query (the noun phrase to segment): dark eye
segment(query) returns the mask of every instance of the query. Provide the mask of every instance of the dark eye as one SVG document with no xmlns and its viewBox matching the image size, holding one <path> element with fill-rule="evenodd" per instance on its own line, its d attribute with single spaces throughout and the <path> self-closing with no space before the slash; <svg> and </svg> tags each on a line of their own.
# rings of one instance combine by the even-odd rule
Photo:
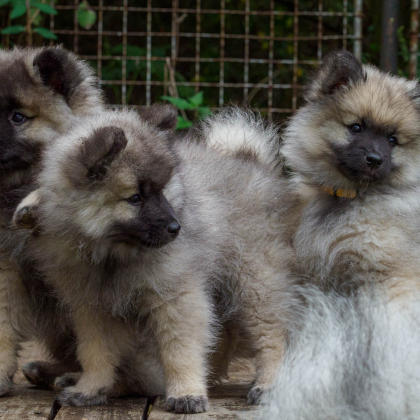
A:
<svg viewBox="0 0 420 420">
<path fill-rule="evenodd" d="M 351 124 L 353 125 L 349 126 L 350 131 L 355 134 L 360 133 L 362 130 L 362 126 L 359 124 Z"/>
<path fill-rule="evenodd" d="M 137 205 L 141 203 L 141 198 L 140 194 L 135 194 L 127 199 L 128 202 L 133 205 Z"/>
<path fill-rule="evenodd" d="M 391 136 L 389 139 L 389 141 L 391 145 L 392 146 L 396 146 L 398 143 L 398 138 L 394 136 Z"/>
<path fill-rule="evenodd" d="M 15 124 L 19 125 L 23 123 L 27 120 L 27 117 L 21 113 L 18 112 L 14 112 L 11 119 Z"/>
</svg>

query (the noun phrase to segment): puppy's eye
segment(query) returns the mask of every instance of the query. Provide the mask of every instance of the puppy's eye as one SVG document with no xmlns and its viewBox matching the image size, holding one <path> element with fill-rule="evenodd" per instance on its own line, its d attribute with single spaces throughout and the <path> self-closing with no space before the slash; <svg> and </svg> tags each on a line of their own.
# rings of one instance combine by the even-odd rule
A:
<svg viewBox="0 0 420 420">
<path fill-rule="evenodd" d="M 389 141 L 391 145 L 392 146 L 396 146 L 399 142 L 398 143 L 398 138 L 395 136 L 391 136 L 389 139 Z"/>
<path fill-rule="evenodd" d="M 133 205 L 137 205 L 141 203 L 141 198 L 140 194 L 135 194 L 127 199 L 128 202 Z"/>
<path fill-rule="evenodd" d="M 14 112 L 11 118 L 12 122 L 17 125 L 23 124 L 27 119 L 27 117 L 21 113 L 19 112 Z"/>
<path fill-rule="evenodd" d="M 362 126 L 359 124 L 351 124 L 353 125 L 349 126 L 349 130 L 353 133 L 356 134 L 361 132 L 362 130 Z"/>
</svg>

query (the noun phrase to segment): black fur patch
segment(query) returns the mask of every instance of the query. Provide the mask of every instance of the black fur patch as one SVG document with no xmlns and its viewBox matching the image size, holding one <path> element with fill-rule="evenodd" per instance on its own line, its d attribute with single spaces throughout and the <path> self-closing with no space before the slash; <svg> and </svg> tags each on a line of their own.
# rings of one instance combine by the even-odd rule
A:
<svg viewBox="0 0 420 420">
<path fill-rule="evenodd" d="M 366 75 L 361 64 L 354 55 L 349 52 L 344 50 L 330 52 L 324 59 L 322 64 L 312 81 L 308 86 L 305 96 L 307 100 L 314 100 L 324 95 L 329 95 L 333 93 L 342 86 L 350 86 L 358 82 L 366 80 Z"/>
<path fill-rule="evenodd" d="M 348 133 L 351 138 L 349 145 L 345 147 L 335 147 L 336 165 L 345 176 L 352 180 L 362 184 L 368 183 L 374 181 L 380 181 L 385 179 L 390 175 L 392 168 L 392 147 L 389 141 L 389 135 L 380 133 L 376 130 L 369 128 L 365 128 L 362 133 L 354 134 Z M 382 160 L 381 166 L 373 168 L 368 165 L 366 158 L 369 153 L 373 153 L 379 156 Z"/>
<path fill-rule="evenodd" d="M 98 180 L 102 180 L 105 176 L 107 172 L 107 166 L 113 162 L 119 154 L 127 145 L 127 140 L 122 129 L 115 127 L 102 127 L 104 128 L 97 129 L 91 137 L 85 144 L 85 146 L 82 151 L 85 155 L 93 156 L 98 160 L 88 168 L 88 178 Z"/>
<path fill-rule="evenodd" d="M 38 68 L 41 79 L 45 86 L 49 86 L 62 96 L 68 101 L 74 88 L 83 81 L 82 75 L 75 61 L 71 57 L 69 52 L 63 49 L 55 48 L 50 48 L 42 51 L 34 60 L 33 65 Z"/>
<path fill-rule="evenodd" d="M 156 191 L 146 196 L 141 197 L 143 201 L 138 210 L 138 216 L 130 221 L 120 222 L 116 222 L 109 233 L 109 237 L 115 241 L 135 245 L 142 245 L 151 248 L 157 248 L 166 245 L 175 239 L 177 235 L 172 235 L 168 232 L 167 227 L 172 222 L 178 223 L 176 219 L 172 208 L 161 191 Z"/>
</svg>

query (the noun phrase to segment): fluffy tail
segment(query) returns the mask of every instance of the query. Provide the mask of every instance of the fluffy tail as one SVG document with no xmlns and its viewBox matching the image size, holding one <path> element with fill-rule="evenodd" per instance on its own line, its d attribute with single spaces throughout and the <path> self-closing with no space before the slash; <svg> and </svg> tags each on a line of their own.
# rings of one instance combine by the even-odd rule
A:
<svg viewBox="0 0 420 420">
<path fill-rule="evenodd" d="M 279 136 L 278 131 L 274 125 L 265 123 L 260 116 L 256 116 L 253 112 L 236 107 L 228 107 L 221 112 L 213 116 L 208 118 L 202 123 L 201 128 L 202 134 L 207 144 L 221 153 L 241 157 L 248 160 L 254 160 L 261 164 L 269 167 L 273 169 L 280 163 L 279 154 Z"/>
<path fill-rule="evenodd" d="M 279 373 L 278 381 L 267 402 L 268 406 L 262 417 L 263 420 L 325 420 L 329 419 L 356 420 L 368 419 L 395 420 L 420 419 L 420 296 L 403 301 L 390 301 L 383 296 L 363 294 L 344 297 L 334 293 L 327 294 L 312 290 L 307 296 L 309 303 L 302 328 L 292 340 L 292 344 Z"/>
</svg>

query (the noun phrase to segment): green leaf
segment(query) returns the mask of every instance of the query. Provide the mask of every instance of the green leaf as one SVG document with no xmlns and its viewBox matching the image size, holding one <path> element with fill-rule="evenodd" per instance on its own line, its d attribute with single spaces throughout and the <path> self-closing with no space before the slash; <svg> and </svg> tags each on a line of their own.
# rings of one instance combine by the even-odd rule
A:
<svg viewBox="0 0 420 420">
<path fill-rule="evenodd" d="M 199 118 L 205 118 L 207 116 L 211 115 L 212 113 L 209 107 L 200 107 L 196 110 L 198 111 Z"/>
<path fill-rule="evenodd" d="M 49 39 L 54 39 L 54 40 L 58 39 L 56 35 L 46 28 L 40 27 L 36 28 L 33 31 L 39 34 L 44 38 Z"/>
<path fill-rule="evenodd" d="M 10 26 L 3 29 L 0 32 L 5 35 L 10 34 L 16 34 L 21 33 L 25 31 L 25 27 L 21 25 L 16 25 L 14 26 Z"/>
<path fill-rule="evenodd" d="M 5 5 L 10 3 L 10 0 L 0 0 L 0 7 L 5 6 Z"/>
<path fill-rule="evenodd" d="M 95 23 L 97 18 L 97 15 L 95 11 L 91 9 L 87 1 L 83 1 L 83 2 L 79 4 L 77 12 L 77 18 L 78 22 L 82 28 L 89 30 Z"/>
<path fill-rule="evenodd" d="M 57 15 L 57 11 L 51 6 L 47 4 L 36 2 L 32 2 L 32 1 L 30 2 L 31 6 L 35 7 L 44 13 L 49 14 Z"/>
<path fill-rule="evenodd" d="M 189 102 L 196 106 L 196 107 L 202 104 L 203 102 L 203 91 L 199 92 L 193 96 L 189 98 Z"/>
<path fill-rule="evenodd" d="M 27 9 L 26 4 L 22 3 L 18 4 L 16 4 L 13 8 L 10 14 L 10 19 L 12 20 L 22 16 L 25 14 Z"/>
<path fill-rule="evenodd" d="M 176 129 L 183 129 L 188 128 L 193 126 L 193 122 L 191 121 L 185 120 L 182 116 L 178 116 L 177 119 L 177 124 Z"/>
<path fill-rule="evenodd" d="M 180 109 L 186 109 L 186 110 L 190 109 L 194 109 L 194 105 L 193 107 L 187 100 L 180 98 L 176 98 L 168 96 L 161 96 L 161 99 L 166 100 Z"/>
</svg>

